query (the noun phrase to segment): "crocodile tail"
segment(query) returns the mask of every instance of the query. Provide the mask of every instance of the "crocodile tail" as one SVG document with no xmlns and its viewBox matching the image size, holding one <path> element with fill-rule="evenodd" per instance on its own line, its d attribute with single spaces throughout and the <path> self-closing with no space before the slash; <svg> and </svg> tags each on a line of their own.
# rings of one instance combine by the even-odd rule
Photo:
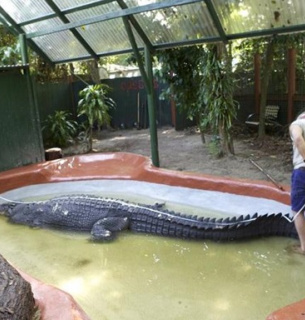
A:
<svg viewBox="0 0 305 320">
<path fill-rule="evenodd" d="M 227 219 L 221 219 L 217 220 L 208 218 L 200 220 L 201 223 L 193 226 L 184 224 L 177 221 L 169 221 L 169 220 L 147 217 L 140 219 L 132 219 L 131 222 L 130 229 L 134 231 L 165 236 L 187 239 L 204 239 L 216 241 L 227 241 L 245 239 L 268 236 L 280 236 L 296 238 L 298 237 L 294 224 L 289 222 L 285 218 L 283 214 L 276 214 L 260 216 L 256 214 L 251 217 L 243 217 Z"/>
</svg>

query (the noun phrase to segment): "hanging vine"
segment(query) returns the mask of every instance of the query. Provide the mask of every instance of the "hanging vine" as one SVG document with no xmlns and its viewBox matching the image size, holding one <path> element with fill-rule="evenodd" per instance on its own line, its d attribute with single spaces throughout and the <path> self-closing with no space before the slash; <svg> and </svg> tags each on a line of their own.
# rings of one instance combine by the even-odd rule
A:
<svg viewBox="0 0 305 320">
<path fill-rule="evenodd" d="M 233 99 L 234 87 L 234 82 L 232 74 L 231 60 L 226 50 L 225 45 L 221 44 L 216 45 L 215 44 L 207 46 L 201 60 L 201 70 L 202 74 L 201 87 L 201 92 L 199 96 L 199 104 L 205 105 L 203 114 L 201 114 L 200 125 L 202 129 L 209 127 L 215 135 L 219 135 L 220 141 L 218 153 L 218 156 L 222 156 L 229 153 L 234 154 L 233 139 L 231 132 L 232 123 L 237 114 L 238 103 Z"/>
</svg>

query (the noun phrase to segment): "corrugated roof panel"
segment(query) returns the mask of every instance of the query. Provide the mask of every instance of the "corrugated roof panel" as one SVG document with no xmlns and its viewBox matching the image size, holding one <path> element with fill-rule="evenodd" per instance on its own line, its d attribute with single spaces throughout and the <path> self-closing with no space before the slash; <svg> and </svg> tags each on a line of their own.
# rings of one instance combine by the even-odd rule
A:
<svg viewBox="0 0 305 320">
<path fill-rule="evenodd" d="M 105 21 L 98 23 L 87 25 L 76 29 L 82 36 L 86 40 L 93 50 L 99 54 L 105 52 L 103 53 L 114 52 L 120 50 L 130 49 L 130 45 L 127 33 L 124 26 L 123 21 L 120 17 L 119 19 L 113 19 Z M 80 11 L 72 13 L 67 15 L 67 17 L 71 22 L 80 21 L 85 19 L 89 17 L 93 17 L 101 15 L 111 11 L 120 10 L 119 5 L 115 2 L 116 3 L 105 4 L 101 6 Z M 139 46 L 143 43 L 138 42 Z"/>
<path fill-rule="evenodd" d="M 290 0 L 286 1 L 280 0 L 259 0 L 255 1 L 251 0 L 239 0 L 237 3 L 230 0 L 213 0 L 216 10 L 225 30 L 226 34 L 236 34 L 275 28 L 280 28 L 305 23 L 305 2 L 298 0 Z"/>
<path fill-rule="evenodd" d="M 180 6 L 174 6 L 160 10 L 156 10 L 135 15 L 136 18 L 153 45 L 158 44 L 176 42 L 189 41 L 209 37 L 218 36 L 218 33 L 208 12 L 206 5 L 202 2 Z"/>
<path fill-rule="evenodd" d="M 58 33 L 34 38 L 33 40 L 45 53 L 53 62 L 59 61 L 73 59 L 81 58 L 89 55 L 85 49 L 76 39 L 70 31 L 64 31 Z"/>
<path fill-rule="evenodd" d="M 91 9 L 82 10 L 72 13 L 66 15 L 66 16 L 71 22 L 75 22 L 83 20 L 89 18 L 99 17 L 101 15 L 121 9 L 117 3 L 118 2 L 113 2 L 115 3 L 110 3 L 101 5 L 97 7 L 89 8 Z"/>
<path fill-rule="evenodd" d="M 63 22 L 58 18 L 52 18 L 54 19 L 49 19 L 40 21 L 35 23 L 25 25 L 23 28 L 27 33 L 35 32 L 41 30 L 49 30 L 53 27 L 60 26 L 58 25 L 63 25 Z"/>
<path fill-rule="evenodd" d="M 80 34 L 84 37 L 93 50 L 99 54 L 106 53 L 117 52 L 115 51 L 130 49 L 131 47 L 128 36 L 121 18 L 107 21 L 103 22 L 89 25 L 77 29 Z M 138 40 L 137 41 L 139 46 L 143 46 L 143 43 Z M 136 39 L 138 37 L 135 35 Z"/>
<path fill-rule="evenodd" d="M 53 13 L 52 9 L 48 5 L 44 0 L 34 0 L 36 1 L 30 0 L 0 0 L 0 4 L 5 11 L 18 23 L 19 23 L 36 18 L 45 16 L 47 14 Z"/>
<path fill-rule="evenodd" d="M 133 8 L 131 7 L 136 7 L 150 4 L 157 3 L 161 3 L 165 0 L 126 0 L 124 1 L 128 7 Z M 174 5 L 174 0 L 173 3 Z"/>
<path fill-rule="evenodd" d="M 56 5 L 62 10 L 64 10 L 70 8 L 76 7 L 80 5 L 90 4 L 91 3 L 96 2 L 96 0 L 53 0 Z"/>
</svg>

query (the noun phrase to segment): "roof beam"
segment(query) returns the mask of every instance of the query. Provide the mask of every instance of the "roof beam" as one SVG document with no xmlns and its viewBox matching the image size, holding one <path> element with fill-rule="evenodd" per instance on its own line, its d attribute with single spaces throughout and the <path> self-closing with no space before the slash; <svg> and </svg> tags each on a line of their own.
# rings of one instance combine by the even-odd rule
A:
<svg viewBox="0 0 305 320">
<path fill-rule="evenodd" d="M 132 14 L 128 18 L 131 23 L 141 38 L 145 44 L 149 49 L 152 53 L 153 49 L 153 45 L 152 44 L 139 24 Z M 124 1 L 122 0 L 117 0 L 117 1 L 119 5 L 122 9 L 127 9 L 128 7 Z"/>
<path fill-rule="evenodd" d="M 118 55 L 122 54 L 129 53 L 133 52 L 132 48 L 128 49 L 122 50 L 118 50 L 109 52 L 98 53 L 98 57 L 106 57 L 114 55 Z M 83 56 L 75 58 L 71 58 L 59 60 L 54 61 L 55 64 L 63 63 L 67 63 L 72 62 L 77 60 L 78 61 L 91 59 L 90 58 L 89 54 L 88 56 Z M 143 50 L 143 48 L 139 48 L 139 50 Z"/>
<path fill-rule="evenodd" d="M 220 36 L 220 37 L 224 43 L 227 43 L 228 41 L 226 34 L 223 28 L 217 13 L 215 8 L 211 0 L 204 0 L 205 3 L 213 21 L 216 28 Z"/>
<path fill-rule="evenodd" d="M 91 47 L 84 39 L 78 31 L 74 28 L 70 29 L 70 30 L 75 37 L 83 46 L 94 59 L 98 59 L 98 57 L 94 50 Z M 69 19 L 64 15 L 58 7 L 53 1 L 54 0 L 45 0 L 46 2 L 56 14 L 60 19 L 61 21 L 65 23 L 65 24 L 70 23 Z"/>
<path fill-rule="evenodd" d="M 82 21 L 72 22 L 68 23 L 61 26 L 54 27 L 51 29 L 39 31 L 32 33 L 27 34 L 27 38 L 33 38 L 42 36 L 67 30 L 74 28 L 80 27 L 84 25 L 88 25 L 104 21 L 118 18 L 122 18 L 130 15 L 142 13 L 143 12 L 157 10 L 170 7 L 200 2 L 203 0 L 176 0 L 173 5 L 173 0 L 165 0 L 159 3 L 154 3 L 137 7 L 134 7 L 117 11 L 111 12 L 101 15 L 81 20 Z"/>
<path fill-rule="evenodd" d="M 300 25 L 289 26 L 277 28 L 273 28 L 248 32 L 232 34 L 228 34 L 227 36 L 228 40 L 233 40 L 246 38 L 259 37 L 263 37 L 278 34 L 292 33 L 305 31 L 305 24 L 298 24 Z"/>
<path fill-rule="evenodd" d="M 86 4 L 82 4 L 80 5 L 74 6 L 70 8 L 63 10 L 64 13 L 67 14 L 75 12 L 82 10 L 89 9 L 98 6 L 113 2 L 117 1 L 115 0 L 98 0 Z"/>
<path fill-rule="evenodd" d="M 134 35 L 131 28 L 130 23 L 127 17 L 124 17 L 123 20 L 126 31 L 129 38 L 130 43 L 137 60 L 139 69 L 141 73 L 145 86 L 147 89 L 148 90 L 150 86 L 149 85 L 149 79 L 147 74 L 138 48 L 137 45 Z"/>
<path fill-rule="evenodd" d="M 199 39 L 195 39 L 187 41 L 179 41 L 163 43 L 155 45 L 154 44 L 154 49 L 157 50 L 162 50 L 172 48 L 179 47 L 187 45 L 201 45 L 205 43 L 213 43 L 220 42 L 224 41 L 218 36 L 217 37 L 213 36 L 214 37 L 208 37 Z"/>
</svg>

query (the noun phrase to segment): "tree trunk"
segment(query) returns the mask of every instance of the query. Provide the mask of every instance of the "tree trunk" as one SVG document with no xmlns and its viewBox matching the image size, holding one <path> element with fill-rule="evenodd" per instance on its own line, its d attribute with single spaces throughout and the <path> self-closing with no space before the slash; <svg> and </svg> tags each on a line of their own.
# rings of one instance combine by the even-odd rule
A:
<svg viewBox="0 0 305 320">
<path fill-rule="evenodd" d="M 228 155 L 229 151 L 228 145 L 228 141 L 226 131 L 224 130 L 224 126 L 222 122 L 222 120 L 219 124 L 219 134 L 221 141 L 221 149 L 219 153 L 219 157 L 220 156 Z"/>
<path fill-rule="evenodd" d="M 221 152 L 223 155 L 227 155 L 231 154 L 233 155 L 235 154 L 234 147 L 233 139 L 231 134 L 226 130 L 224 130 L 224 125 L 221 123 L 219 126 L 219 134 L 221 138 Z"/>
<path fill-rule="evenodd" d="M 98 65 L 98 61 L 96 60 L 90 60 L 86 62 L 89 70 L 92 81 L 96 84 L 98 84 L 100 83 L 100 79 Z"/>
<path fill-rule="evenodd" d="M 222 142 L 221 145 L 222 150 L 221 151 L 222 155 L 226 155 L 230 154 L 234 155 L 234 150 L 233 139 L 232 135 L 231 135 L 228 127 L 226 126 L 224 121 L 222 120 L 219 125 L 219 133 Z M 221 43 L 217 45 L 217 54 L 218 60 L 223 60 L 226 65 L 226 67 L 229 72 L 224 74 L 222 78 L 225 81 L 223 78 L 227 76 L 232 70 L 232 55 L 231 50 L 232 48 L 230 44 L 229 47 L 229 53 L 228 51 L 225 44 Z M 233 99 L 233 92 L 231 98 Z"/>
<path fill-rule="evenodd" d="M 24 280 L 16 270 L 0 255 L 0 320 L 29 320 L 33 319 L 35 312 L 35 302 L 31 288 L 30 284 Z"/>
<path fill-rule="evenodd" d="M 93 132 L 92 125 L 90 125 L 89 132 L 89 151 L 92 152 L 93 148 Z"/>
<path fill-rule="evenodd" d="M 274 48 L 275 46 L 273 37 L 269 39 L 266 52 L 266 56 L 264 62 L 263 74 L 263 78 L 261 82 L 261 93 L 260 106 L 259 123 L 258 136 L 261 140 L 265 135 L 265 114 L 267 98 L 269 81 L 272 70 L 274 52 Z"/>
<path fill-rule="evenodd" d="M 235 155 L 234 143 L 232 135 L 230 134 L 228 137 L 228 146 L 230 154 Z"/>
</svg>

